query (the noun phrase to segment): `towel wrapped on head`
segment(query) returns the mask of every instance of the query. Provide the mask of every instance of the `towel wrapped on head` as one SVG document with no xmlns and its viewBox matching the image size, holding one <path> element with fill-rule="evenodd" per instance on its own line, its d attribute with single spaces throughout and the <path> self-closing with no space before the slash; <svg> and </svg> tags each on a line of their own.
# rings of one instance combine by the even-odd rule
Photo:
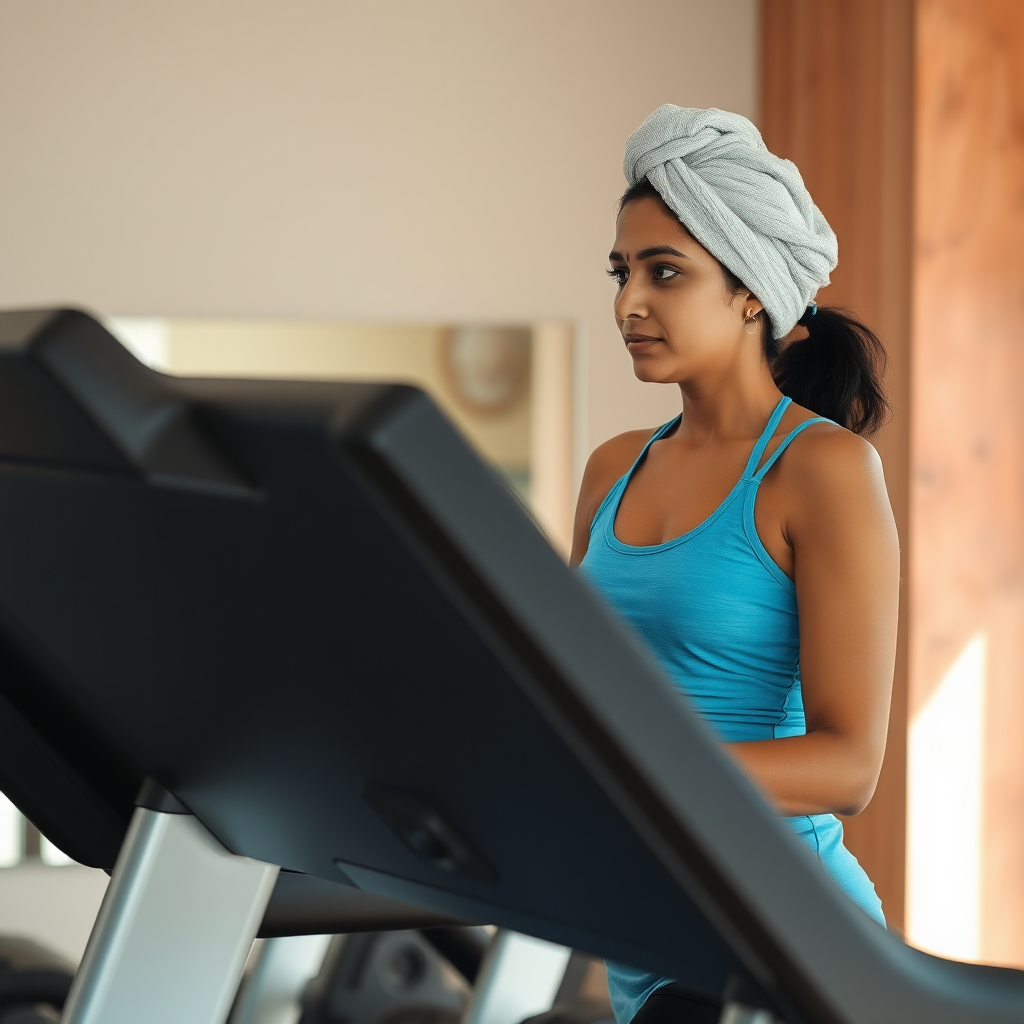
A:
<svg viewBox="0 0 1024 1024">
<path fill-rule="evenodd" d="M 791 331 L 820 287 L 827 285 L 839 258 L 836 236 L 812 200 L 795 165 L 770 153 L 755 126 L 741 115 L 713 108 L 697 109 L 665 104 L 652 113 L 627 141 L 623 170 L 631 186 L 646 177 L 693 237 L 760 299 L 770 319 L 774 338 L 781 338 Z"/>
</svg>

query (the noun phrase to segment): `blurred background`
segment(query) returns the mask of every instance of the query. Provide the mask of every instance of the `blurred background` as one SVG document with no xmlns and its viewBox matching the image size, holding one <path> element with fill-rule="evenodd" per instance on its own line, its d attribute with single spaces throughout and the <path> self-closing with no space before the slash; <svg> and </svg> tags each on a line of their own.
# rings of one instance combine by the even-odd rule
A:
<svg viewBox="0 0 1024 1024">
<path fill-rule="evenodd" d="M 574 495 L 588 452 L 615 432 L 662 422 L 676 413 L 677 392 L 636 382 L 612 322 L 606 266 L 626 137 L 658 103 L 722 107 L 752 117 L 772 150 L 795 161 L 840 239 L 841 266 L 819 301 L 852 307 L 887 343 L 894 418 L 877 438 L 903 545 L 903 608 L 889 747 L 878 794 L 867 812 L 848 823 L 849 843 L 875 880 L 890 922 L 920 946 L 960 958 L 1024 966 L 1024 409 L 1019 396 L 1024 354 L 1024 6 L 1017 0 L 290 0 L 179 0 L 171 5 L 115 0 L 0 0 L 0 306 L 77 305 L 96 311 L 141 359 L 168 373 L 405 380 L 426 387 L 535 512 L 556 549 L 567 551 Z M 0 931 L 33 935 L 78 958 L 106 883 L 106 875 L 70 863 L 0 801 Z"/>
</svg>

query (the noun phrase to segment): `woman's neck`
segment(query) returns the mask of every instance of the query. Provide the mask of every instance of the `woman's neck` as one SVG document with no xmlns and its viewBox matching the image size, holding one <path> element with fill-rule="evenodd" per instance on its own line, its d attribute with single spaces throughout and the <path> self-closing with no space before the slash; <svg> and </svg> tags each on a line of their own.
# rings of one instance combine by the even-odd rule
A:
<svg viewBox="0 0 1024 1024">
<path fill-rule="evenodd" d="M 763 372 L 733 375 L 715 385 L 680 383 L 683 408 L 682 420 L 676 436 L 689 442 L 705 443 L 713 437 L 724 440 L 736 438 L 746 439 L 759 436 L 782 396 L 766 365 L 762 364 Z"/>
</svg>

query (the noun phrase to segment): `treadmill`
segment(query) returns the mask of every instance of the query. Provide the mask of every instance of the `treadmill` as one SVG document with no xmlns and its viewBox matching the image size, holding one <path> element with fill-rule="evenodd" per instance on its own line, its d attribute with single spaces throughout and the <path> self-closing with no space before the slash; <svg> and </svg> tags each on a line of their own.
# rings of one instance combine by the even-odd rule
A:
<svg viewBox="0 0 1024 1024">
<path fill-rule="evenodd" d="M 0 313 L 0 786 L 45 835 L 75 859 L 114 873 L 65 1010 L 66 1024 L 223 1022 L 254 935 L 321 933 L 353 907 L 393 915 L 381 927 L 483 921 L 673 977 L 697 994 L 769 1012 L 794 1024 L 1024 1024 L 1024 972 L 944 960 L 913 949 L 875 924 L 839 891 L 755 791 L 624 625 L 553 552 L 520 504 L 421 391 L 398 385 L 175 379 L 145 368 L 90 316 L 70 309 Z"/>
</svg>

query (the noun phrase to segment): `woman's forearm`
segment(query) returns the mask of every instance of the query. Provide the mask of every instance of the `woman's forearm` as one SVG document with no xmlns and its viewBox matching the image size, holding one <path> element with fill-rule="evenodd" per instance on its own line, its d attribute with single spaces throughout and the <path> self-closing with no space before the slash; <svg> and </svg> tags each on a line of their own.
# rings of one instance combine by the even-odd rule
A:
<svg viewBox="0 0 1024 1024">
<path fill-rule="evenodd" d="M 817 730 L 801 736 L 759 741 L 726 743 L 725 747 L 779 812 L 788 816 L 823 813 L 855 814 L 864 809 L 873 794 L 881 761 L 880 755 L 846 736 L 826 730 Z"/>
</svg>

